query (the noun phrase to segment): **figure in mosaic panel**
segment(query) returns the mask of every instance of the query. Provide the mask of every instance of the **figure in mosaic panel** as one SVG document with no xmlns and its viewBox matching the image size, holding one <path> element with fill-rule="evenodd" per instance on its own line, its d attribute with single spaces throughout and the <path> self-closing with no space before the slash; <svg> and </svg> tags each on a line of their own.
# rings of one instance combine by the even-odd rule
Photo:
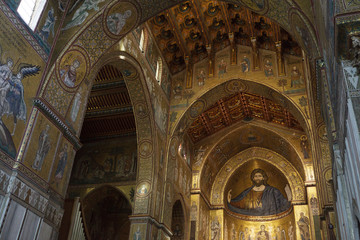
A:
<svg viewBox="0 0 360 240">
<path fill-rule="evenodd" d="M 285 211 L 289 209 L 290 203 L 282 194 L 278 189 L 267 184 L 268 177 L 266 173 L 261 169 L 254 169 L 251 174 L 251 179 L 254 185 L 242 192 L 237 196 L 231 200 L 231 190 L 229 191 L 228 202 L 228 206 L 231 211 L 242 214 L 246 215 L 259 216 L 263 216 L 277 214 Z"/>
</svg>

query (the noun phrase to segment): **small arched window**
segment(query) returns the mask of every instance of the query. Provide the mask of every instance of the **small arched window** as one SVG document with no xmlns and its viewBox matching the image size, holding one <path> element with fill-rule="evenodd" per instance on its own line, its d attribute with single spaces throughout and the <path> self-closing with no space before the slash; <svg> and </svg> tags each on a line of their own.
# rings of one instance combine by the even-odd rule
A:
<svg viewBox="0 0 360 240">
<path fill-rule="evenodd" d="M 144 29 L 141 30 L 140 41 L 139 45 L 140 51 L 142 51 L 143 54 L 145 50 L 145 39 L 146 41 L 145 33 Z"/>
<path fill-rule="evenodd" d="M 45 6 L 46 0 L 21 0 L 21 1 L 17 9 L 17 11 L 26 24 L 34 31 L 35 28 L 38 22 L 42 12 Z"/>
<path fill-rule="evenodd" d="M 158 83 L 159 84 L 161 84 L 162 70 L 162 60 L 160 56 L 157 61 L 156 71 L 156 75 L 155 76 Z"/>
</svg>

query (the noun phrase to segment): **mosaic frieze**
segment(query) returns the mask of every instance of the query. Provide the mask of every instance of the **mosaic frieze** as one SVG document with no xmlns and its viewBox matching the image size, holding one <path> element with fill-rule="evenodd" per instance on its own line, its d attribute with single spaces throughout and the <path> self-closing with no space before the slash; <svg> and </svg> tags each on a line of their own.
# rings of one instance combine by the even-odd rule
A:
<svg viewBox="0 0 360 240">
<path fill-rule="evenodd" d="M 72 173 L 71 183 L 72 185 L 85 184 L 94 184 L 116 182 L 136 180 L 135 178 L 137 167 L 137 160 L 136 137 L 118 140 L 104 141 L 84 144 L 84 145 L 77 153 Z"/>
</svg>

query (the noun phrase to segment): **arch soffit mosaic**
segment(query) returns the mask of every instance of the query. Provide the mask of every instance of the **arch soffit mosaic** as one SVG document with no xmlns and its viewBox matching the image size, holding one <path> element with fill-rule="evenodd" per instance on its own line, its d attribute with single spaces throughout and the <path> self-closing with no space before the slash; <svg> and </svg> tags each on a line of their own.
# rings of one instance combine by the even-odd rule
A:
<svg viewBox="0 0 360 240">
<path fill-rule="evenodd" d="M 238 142 L 241 142 L 241 136 L 244 130 L 251 129 L 256 135 L 257 129 L 263 130 L 271 136 L 268 136 L 269 139 L 279 139 L 288 148 L 289 152 L 282 154 L 286 154 L 289 156 L 294 156 L 293 160 L 288 161 L 296 170 L 300 175 L 301 178 L 306 180 L 307 179 L 304 159 L 301 156 L 298 149 L 294 145 L 294 143 L 287 138 L 286 135 L 279 131 L 271 125 L 263 124 L 255 125 L 257 124 L 249 123 L 251 124 L 237 126 L 225 134 L 224 135 L 222 131 L 219 135 L 220 137 L 214 137 L 217 141 L 211 144 L 212 145 L 204 156 L 204 160 L 197 166 L 194 166 L 193 169 L 200 171 L 200 182 L 204 173 L 204 166 L 211 160 L 210 158 L 211 154 L 217 151 L 217 146 L 221 145 L 225 141 L 231 141 L 234 145 L 234 142 L 236 146 Z M 232 158 L 246 149 L 249 146 L 245 146 L 241 149 L 232 148 L 233 152 L 226 152 L 226 154 L 229 158 Z M 273 152 L 284 158 L 287 157 L 280 154 L 278 149 L 273 145 L 275 147 L 268 146 L 268 150 Z M 218 167 L 221 168 L 228 163 L 224 162 Z M 201 141 L 198 145 L 202 145 Z M 259 145 L 261 146 L 261 142 Z"/>
<path fill-rule="evenodd" d="M 229 159 L 225 165 L 221 168 L 215 178 L 214 184 L 212 185 L 210 199 L 210 203 L 213 205 L 224 205 L 224 200 L 226 184 L 232 176 L 243 164 L 252 160 L 259 159 L 264 161 L 274 166 L 281 171 L 286 178 L 290 186 L 291 191 L 293 198 L 292 203 L 305 203 L 305 191 L 304 182 L 300 175 L 293 165 L 286 159 L 282 156 L 270 150 L 262 148 L 257 147 L 253 147 L 243 151 Z M 288 176 L 292 176 L 291 178 Z"/>
</svg>

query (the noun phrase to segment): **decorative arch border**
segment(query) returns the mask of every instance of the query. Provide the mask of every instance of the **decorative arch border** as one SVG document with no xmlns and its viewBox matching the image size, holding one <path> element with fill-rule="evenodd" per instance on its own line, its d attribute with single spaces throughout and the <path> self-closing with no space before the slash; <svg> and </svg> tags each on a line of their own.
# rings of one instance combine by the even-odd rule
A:
<svg viewBox="0 0 360 240">
<path fill-rule="evenodd" d="M 227 134 L 222 137 L 218 139 L 218 141 L 214 143 L 212 147 L 209 149 L 204 157 L 204 159 L 201 163 L 198 169 L 200 173 L 199 180 L 198 178 L 199 184 L 200 187 L 201 185 L 201 175 L 204 167 L 209 158 L 208 158 L 210 154 L 216 147 L 219 143 L 225 139 L 230 135 L 233 134 L 238 131 L 242 129 L 240 128 L 244 128 L 247 126 L 240 126 L 227 133 Z M 270 127 L 266 127 L 266 124 L 265 126 L 261 126 L 261 128 L 263 128 L 273 133 L 288 143 L 298 155 L 303 167 L 304 175 L 305 179 L 308 177 L 307 174 L 305 166 L 306 164 L 300 154 L 298 150 L 294 145 L 281 135 L 276 132 Z M 239 153 L 233 156 L 233 157 L 237 156 Z M 226 163 L 222 166 L 224 166 L 228 163 Z M 268 151 L 271 151 L 275 153 L 275 152 L 271 150 Z M 284 158 L 283 156 L 279 155 L 280 156 Z M 249 125 L 252 126 L 254 125 Z M 301 174 L 300 177 L 301 179 Z"/>
<path fill-rule="evenodd" d="M 224 206 L 224 193 L 226 184 L 237 169 L 243 165 L 243 164 L 252 160 L 259 159 L 273 165 L 283 173 L 287 180 L 290 186 L 293 198 L 292 201 L 293 204 L 304 204 L 306 201 L 305 185 L 303 180 L 300 175 L 292 164 L 286 159 L 282 156 L 270 150 L 264 148 L 256 147 L 251 148 L 247 149 L 232 157 L 220 170 L 216 176 L 211 191 L 210 201 L 211 205 Z"/>
<path fill-rule="evenodd" d="M 127 53 L 119 50 L 114 50 L 103 55 L 99 61 L 93 66 L 89 75 L 89 79 L 93 82 L 97 73 L 101 68 L 103 66 L 109 64 L 114 66 L 122 73 L 133 107 L 137 136 L 138 153 L 137 168 L 137 182 L 136 189 L 145 182 L 149 184 L 148 193 L 143 195 L 141 194 L 135 194 L 134 209 L 133 214 L 149 213 L 154 181 L 154 148 L 156 144 L 155 130 L 154 128 L 155 124 L 152 107 L 151 108 L 150 94 L 146 85 L 145 76 L 139 63 L 134 57 Z"/>
</svg>

